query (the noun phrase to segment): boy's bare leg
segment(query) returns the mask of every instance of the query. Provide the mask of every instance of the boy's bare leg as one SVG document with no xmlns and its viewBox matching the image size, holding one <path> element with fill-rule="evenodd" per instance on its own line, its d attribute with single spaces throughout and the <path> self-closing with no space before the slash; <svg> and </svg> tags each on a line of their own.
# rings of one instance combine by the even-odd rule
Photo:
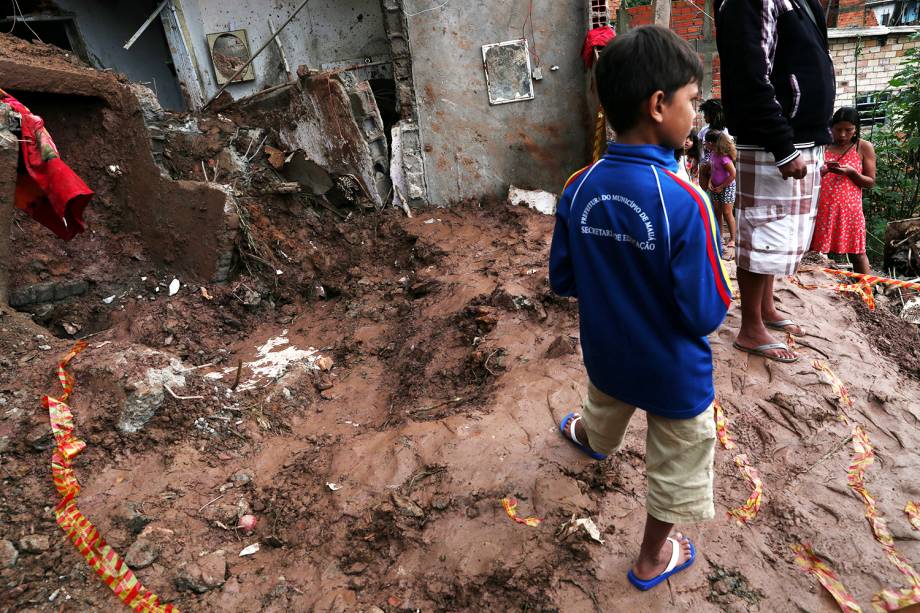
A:
<svg viewBox="0 0 920 613">
<path fill-rule="evenodd" d="M 633 569 L 633 573 L 641 580 L 645 581 L 655 578 L 665 570 L 670 560 L 672 553 L 672 546 L 667 540 L 673 528 L 673 524 L 660 521 L 648 514 L 644 535 L 638 559 Z M 681 552 L 677 565 L 681 565 L 690 558 L 690 541 L 680 533 L 673 535 L 681 545 Z M 582 445 L 591 449 L 583 423 L 580 419 L 575 425 L 575 435 Z M 564 424 L 563 428 L 568 430 L 574 416 Z"/>
<path fill-rule="evenodd" d="M 776 321 L 784 318 L 776 312 L 773 300 L 773 276 L 754 273 L 739 267 L 737 271 L 739 288 L 741 294 L 742 312 L 741 326 L 736 340 L 739 345 L 750 349 L 767 344 L 775 343 L 776 339 L 772 336 L 764 324 L 764 317 L 768 315 L 768 321 Z M 773 356 L 791 359 L 796 355 L 789 350 L 777 349 L 771 349 L 766 352 Z"/>
<path fill-rule="evenodd" d="M 647 581 L 660 575 L 666 569 L 671 558 L 673 546 L 666 540 L 671 534 L 674 524 L 663 522 L 647 514 L 644 536 L 638 559 L 633 569 L 633 573 L 641 580 Z M 673 536 L 681 544 L 681 550 L 677 565 L 681 565 L 691 558 L 690 540 L 678 533 Z"/>
</svg>

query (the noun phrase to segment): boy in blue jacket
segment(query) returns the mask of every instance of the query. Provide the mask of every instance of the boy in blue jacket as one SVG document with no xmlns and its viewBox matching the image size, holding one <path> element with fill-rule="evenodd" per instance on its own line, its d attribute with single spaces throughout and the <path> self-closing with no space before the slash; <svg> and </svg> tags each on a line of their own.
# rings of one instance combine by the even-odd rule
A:
<svg viewBox="0 0 920 613">
<path fill-rule="evenodd" d="M 620 449 L 630 419 L 638 407 L 646 412 L 648 425 L 646 463 L 648 485 L 646 526 L 640 553 L 627 578 L 638 588 L 646 591 L 692 564 L 696 552 L 688 539 L 672 530 L 675 524 L 707 520 L 713 518 L 714 396 L 712 354 L 706 337 L 720 326 L 732 301 L 731 286 L 721 263 L 718 232 L 708 198 L 698 187 L 678 178 L 674 154 L 691 130 L 702 77 L 702 64 L 690 45 L 665 28 L 650 26 L 635 29 L 618 38 L 601 54 L 596 71 L 599 96 L 618 138 L 598 162 L 576 173 L 567 184 L 559 204 L 550 257 L 550 282 L 555 293 L 578 298 L 582 352 L 589 380 L 587 399 L 580 414 L 570 412 L 560 424 L 561 434 L 598 461 Z"/>
</svg>

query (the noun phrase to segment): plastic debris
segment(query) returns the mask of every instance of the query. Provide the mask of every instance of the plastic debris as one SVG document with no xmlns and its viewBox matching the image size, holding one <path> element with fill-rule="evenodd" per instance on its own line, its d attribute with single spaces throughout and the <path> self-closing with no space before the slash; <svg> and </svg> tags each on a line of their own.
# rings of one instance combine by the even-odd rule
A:
<svg viewBox="0 0 920 613">
<path fill-rule="evenodd" d="M 174 278 L 169 285 L 169 296 L 175 295 L 179 291 L 181 283 L 178 279 Z"/>
<path fill-rule="evenodd" d="M 554 215 L 556 211 L 557 200 L 557 196 L 551 193 L 543 191 L 535 191 L 523 190 L 511 185 L 507 199 L 512 206 L 519 206 L 523 205 L 546 215 Z"/>
<path fill-rule="evenodd" d="M 333 492 L 341 490 L 344 487 L 342 486 L 334 483 L 328 482 L 327 481 L 326 486 Z"/>
<path fill-rule="evenodd" d="M 517 513 L 517 507 L 518 503 L 516 499 L 512 498 L 503 498 L 501 503 L 508 516 L 515 522 L 532 527 L 537 527 L 542 523 L 541 519 L 535 517 L 523 518 L 519 517 Z"/>
<path fill-rule="evenodd" d="M 239 557 L 244 557 L 253 555 L 260 550 L 260 543 L 255 543 L 246 547 L 239 553 Z"/>
</svg>

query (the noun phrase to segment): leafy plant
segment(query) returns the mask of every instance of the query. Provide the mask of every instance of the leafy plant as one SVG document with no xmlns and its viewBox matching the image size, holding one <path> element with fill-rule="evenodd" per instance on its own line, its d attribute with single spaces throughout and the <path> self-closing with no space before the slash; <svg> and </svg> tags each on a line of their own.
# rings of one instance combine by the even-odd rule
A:
<svg viewBox="0 0 920 613">
<path fill-rule="evenodd" d="M 864 201 L 868 230 L 877 237 L 882 236 L 887 222 L 920 215 L 920 46 L 916 46 L 906 52 L 900 71 L 889 81 L 890 98 L 884 103 L 887 120 L 884 126 L 874 126 L 867 137 L 875 146 L 878 158 L 878 168 L 875 188 L 868 193 Z M 910 41 L 920 42 L 920 34 L 915 34 Z"/>
</svg>

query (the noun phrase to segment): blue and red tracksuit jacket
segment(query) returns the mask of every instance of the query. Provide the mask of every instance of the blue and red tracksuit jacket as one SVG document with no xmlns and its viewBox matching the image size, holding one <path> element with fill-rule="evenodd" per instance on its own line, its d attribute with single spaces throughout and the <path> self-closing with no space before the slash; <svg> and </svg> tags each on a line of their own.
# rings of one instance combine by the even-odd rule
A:
<svg viewBox="0 0 920 613">
<path fill-rule="evenodd" d="M 732 300 L 732 290 L 720 256 L 720 238 L 708 198 L 697 186 L 679 179 L 673 151 L 659 146 L 611 144 L 607 152 L 597 163 L 575 174 L 566 185 L 558 207 L 550 257 L 550 281 L 554 293 L 578 298 L 581 342 L 585 365 L 591 382 L 604 393 L 656 415 L 677 419 L 692 418 L 706 410 L 714 400 L 712 353 L 706 337 L 722 324 Z"/>
</svg>

